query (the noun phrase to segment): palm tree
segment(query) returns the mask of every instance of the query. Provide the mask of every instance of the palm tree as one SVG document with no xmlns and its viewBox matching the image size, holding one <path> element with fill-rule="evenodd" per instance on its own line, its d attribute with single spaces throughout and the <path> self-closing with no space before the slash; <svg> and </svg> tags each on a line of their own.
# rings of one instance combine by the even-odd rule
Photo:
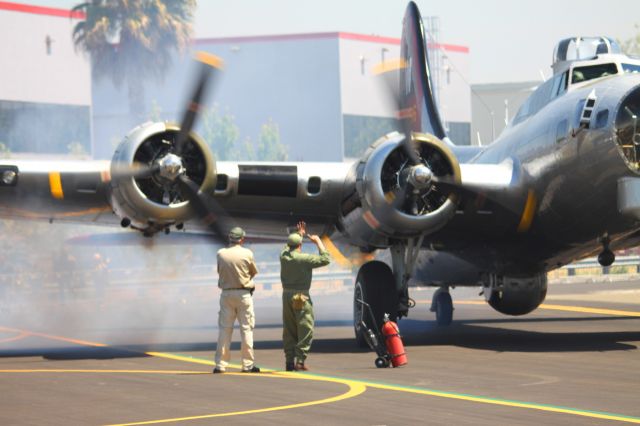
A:
<svg viewBox="0 0 640 426">
<path fill-rule="evenodd" d="M 93 76 L 97 79 L 109 77 L 116 87 L 121 87 L 123 83 L 127 84 L 131 117 L 135 123 L 145 116 L 144 93 L 143 81 L 150 77 L 160 81 L 171 62 L 173 51 L 183 51 L 189 42 L 192 30 L 191 24 L 197 0 L 90 0 L 75 6 L 72 10 L 84 13 L 85 19 L 75 25 L 73 32 L 73 38 L 75 46 L 90 56 Z"/>
</svg>

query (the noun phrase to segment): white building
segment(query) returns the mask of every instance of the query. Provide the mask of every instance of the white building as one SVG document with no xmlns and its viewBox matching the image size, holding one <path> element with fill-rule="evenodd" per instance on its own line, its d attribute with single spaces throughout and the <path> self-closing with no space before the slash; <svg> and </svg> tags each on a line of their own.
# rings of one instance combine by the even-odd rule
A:
<svg viewBox="0 0 640 426">
<path fill-rule="evenodd" d="M 371 69 L 382 60 L 400 56 L 400 39 L 340 32 L 209 39 L 196 39 L 194 49 L 216 54 L 225 60 L 225 71 L 208 103 L 216 103 L 221 111 L 232 114 L 244 138 L 257 139 L 262 125 L 270 120 L 278 124 L 282 144 L 287 146 L 290 160 L 336 161 L 359 156 L 367 146 L 384 133 L 394 129 L 393 121 L 394 111 L 386 102 L 383 86 Z M 448 71 L 441 72 L 440 93 L 441 112 L 452 139 L 459 144 L 469 144 L 471 115 L 470 90 L 464 81 L 468 79 L 468 48 L 460 46 L 440 45 L 433 54 L 443 55 Z M 163 83 L 147 82 L 145 89 L 146 104 L 155 108 L 163 119 L 179 121 L 195 75 L 193 63 L 189 58 L 176 58 Z M 124 117 L 127 113 L 126 89 L 116 90 L 108 80 L 94 85 L 94 131 L 97 146 L 111 146 L 130 125 Z"/>
<path fill-rule="evenodd" d="M 71 35 L 74 26 L 82 16 L 77 14 L 72 16 L 68 10 L 4 2 L 0 2 L 0 56 L 3 62 L 0 83 L 0 142 L 15 152 L 33 152 L 66 153 L 70 143 L 82 144 L 88 153 L 90 149 L 90 115 L 91 93 L 90 64 L 86 58 L 75 52 Z"/>
<path fill-rule="evenodd" d="M 220 112 L 232 114 L 240 131 L 240 139 L 256 142 L 262 125 L 270 121 L 278 125 L 281 143 L 287 146 L 289 160 L 337 161 L 359 156 L 369 144 L 385 133 L 394 129 L 393 108 L 386 104 L 382 85 L 372 72 L 373 67 L 384 59 L 397 58 L 400 53 L 400 39 L 340 32 L 225 38 L 194 40 L 193 49 L 214 53 L 225 60 L 225 68 L 207 103 L 217 105 Z M 119 140 L 140 120 L 130 113 L 126 84 L 117 89 L 109 79 L 91 82 L 89 63 L 83 55 L 74 51 L 71 34 L 79 16 L 69 19 L 69 11 L 10 3 L 0 1 L 0 26 L 4 42 L 0 48 L 6 63 L 0 83 L 0 141 L 7 140 L 11 150 L 50 153 L 65 152 L 69 143 L 78 140 L 99 158 L 109 158 Z M 470 90 L 468 86 L 469 55 L 467 47 L 438 44 L 432 50 L 441 69 L 437 72 L 441 115 L 453 141 L 459 144 L 469 144 L 471 116 Z M 191 53 L 181 57 L 176 55 L 162 82 L 145 81 L 144 94 L 146 111 L 135 111 L 138 117 L 180 121 L 196 75 Z"/>
<path fill-rule="evenodd" d="M 525 82 L 484 84 L 472 85 L 471 108 L 472 112 L 471 133 L 471 145 L 487 145 L 497 138 L 514 116 L 520 107 L 540 83 L 536 81 Z"/>
</svg>

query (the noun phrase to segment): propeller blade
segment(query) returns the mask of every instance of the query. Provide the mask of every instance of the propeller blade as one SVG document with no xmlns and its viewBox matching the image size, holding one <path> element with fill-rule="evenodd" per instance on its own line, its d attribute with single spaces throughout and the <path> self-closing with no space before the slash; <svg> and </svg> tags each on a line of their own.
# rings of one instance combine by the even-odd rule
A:
<svg viewBox="0 0 640 426">
<path fill-rule="evenodd" d="M 223 62 L 218 56 L 203 52 L 198 52 L 196 58 L 200 63 L 200 74 L 195 87 L 194 92 L 191 98 L 180 125 L 180 130 L 175 143 L 175 154 L 179 156 L 183 153 L 189 134 L 193 128 L 204 98 L 208 84 L 216 74 L 217 71 L 222 69 Z"/>
<path fill-rule="evenodd" d="M 136 179 L 149 177 L 158 171 L 161 167 L 157 164 L 149 165 L 150 164 L 138 163 L 137 162 L 132 164 L 112 164 L 109 173 L 109 180 L 127 178 L 131 177 Z"/>
<path fill-rule="evenodd" d="M 227 231 L 232 228 L 231 220 L 224 210 L 215 199 L 207 194 L 200 191 L 198 185 L 190 179 L 184 173 L 177 178 L 178 184 L 185 196 L 196 211 L 202 222 L 212 231 L 214 239 L 218 242 L 223 244 L 227 244 Z"/>
<path fill-rule="evenodd" d="M 388 104 L 394 109 L 399 126 L 398 131 L 405 135 L 402 143 L 403 149 L 413 165 L 422 163 L 412 139 L 412 122 L 415 121 L 415 112 L 413 108 L 405 108 L 400 93 L 400 74 L 408 65 L 404 59 L 400 58 L 399 59 L 386 61 L 379 64 L 374 68 L 374 74 L 379 76 L 383 85 L 386 95 Z"/>
</svg>

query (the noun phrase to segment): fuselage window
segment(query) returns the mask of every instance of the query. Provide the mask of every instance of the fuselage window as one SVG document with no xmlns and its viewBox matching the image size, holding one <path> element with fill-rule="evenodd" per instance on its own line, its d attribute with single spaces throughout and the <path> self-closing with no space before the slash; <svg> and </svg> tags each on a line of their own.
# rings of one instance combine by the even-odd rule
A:
<svg viewBox="0 0 640 426">
<path fill-rule="evenodd" d="M 598 112 L 595 122 L 595 127 L 596 129 L 605 127 L 608 121 L 609 114 L 609 110 L 605 109 Z"/>
<path fill-rule="evenodd" d="M 619 72 L 615 63 L 608 63 L 606 64 L 593 65 L 591 66 L 577 67 L 573 69 L 572 74 L 571 83 L 574 84 L 583 82 L 598 78 L 616 74 Z"/>
<path fill-rule="evenodd" d="M 622 68 L 624 72 L 629 73 L 640 73 L 640 65 L 622 63 Z"/>
</svg>

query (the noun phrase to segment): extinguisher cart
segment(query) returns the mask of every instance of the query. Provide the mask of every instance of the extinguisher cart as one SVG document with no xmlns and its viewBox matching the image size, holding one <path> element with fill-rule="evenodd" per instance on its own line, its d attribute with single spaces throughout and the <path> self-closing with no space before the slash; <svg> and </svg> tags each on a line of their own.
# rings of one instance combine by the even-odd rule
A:
<svg viewBox="0 0 640 426">
<path fill-rule="evenodd" d="M 364 338 L 368 345 L 378 356 L 375 361 L 375 366 L 378 368 L 388 368 L 391 364 L 391 358 L 392 358 L 387 349 L 374 316 L 370 305 L 359 298 L 357 302 L 362 304 L 367 309 L 364 309 L 370 317 L 373 329 L 368 327 L 362 318 L 360 321 L 360 326 Z"/>
</svg>

